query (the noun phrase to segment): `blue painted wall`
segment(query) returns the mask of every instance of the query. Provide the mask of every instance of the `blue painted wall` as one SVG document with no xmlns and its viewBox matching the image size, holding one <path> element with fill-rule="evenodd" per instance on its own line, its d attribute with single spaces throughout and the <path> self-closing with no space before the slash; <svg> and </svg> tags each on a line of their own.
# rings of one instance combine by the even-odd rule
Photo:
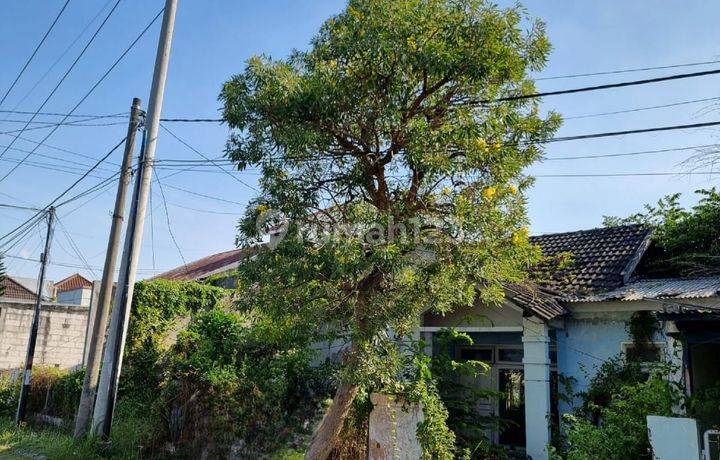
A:
<svg viewBox="0 0 720 460">
<path fill-rule="evenodd" d="M 571 318 L 567 319 L 564 330 L 557 330 L 558 362 L 557 366 L 559 374 L 576 379 L 573 385 L 574 394 L 587 389 L 589 382 L 603 361 L 617 355 L 622 352 L 622 343 L 632 341 L 626 330 L 626 322 L 629 318 L 629 314 L 617 314 L 609 313 L 605 315 L 597 314 L 594 318 L 583 319 Z M 573 408 L 570 404 L 560 401 L 560 413 L 570 412 Z M 657 337 L 657 341 L 664 341 L 664 337 Z M 576 397 L 575 404 L 579 403 Z"/>
</svg>

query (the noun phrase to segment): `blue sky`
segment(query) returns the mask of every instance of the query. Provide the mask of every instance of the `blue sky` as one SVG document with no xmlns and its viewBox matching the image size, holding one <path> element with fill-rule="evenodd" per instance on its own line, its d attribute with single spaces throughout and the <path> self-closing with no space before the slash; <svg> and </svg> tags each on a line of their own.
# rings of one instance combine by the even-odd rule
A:
<svg viewBox="0 0 720 460">
<path fill-rule="evenodd" d="M 720 59 L 720 30 L 716 26 L 720 3 L 703 1 L 586 2 L 530 0 L 524 3 L 531 15 L 544 19 L 554 48 L 547 68 L 540 77 Z M 241 72 L 248 57 L 262 53 L 281 59 L 295 48 L 305 48 L 323 20 L 343 9 L 345 2 L 325 0 L 219 1 L 180 0 L 163 113 L 164 117 L 217 117 L 219 105 L 216 97 L 223 82 L 232 74 Z M 668 193 L 685 192 L 685 203 L 693 203 L 692 190 L 715 185 L 714 177 L 681 175 L 668 177 L 578 178 L 539 178 L 529 195 L 529 212 L 533 234 L 599 227 L 603 215 L 627 215 Z M 162 182 L 241 204 L 210 200 L 165 187 L 170 221 L 185 260 L 189 261 L 233 247 L 236 221 L 253 191 L 224 174 L 185 172 Z M 60 209 L 59 216 L 71 238 L 58 228 L 52 254 L 49 277 L 56 280 L 77 271 L 91 278 L 100 277 L 114 196 L 113 187 L 76 210 L 83 200 Z M 163 5 L 161 0 L 123 0 L 97 39 L 43 111 L 68 112 Z M 100 22 L 97 18 L 77 43 L 26 99 L 22 99 L 100 10 L 110 11 L 105 0 L 72 0 L 55 29 L 1 109 L 36 110 Z M 718 96 L 719 77 L 713 76 L 645 86 L 546 98 L 542 106 L 568 117 L 651 106 Z M 134 95 L 147 100 L 159 27 L 157 23 L 77 111 L 80 115 L 126 112 Z M 4 71 L 0 75 L 0 94 L 4 93 L 63 4 L 61 0 L 5 3 L 0 25 L 6 37 L 0 44 Z M 718 134 L 710 128 L 550 144 L 546 157 L 618 153 L 716 143 Z M 566 120 L 558 136 L 717 120 L 720 113 L 707 109 L 710 102 L 617 115 Z M 530 174 L 679 172 L 688 152 L 589 160 L 548 161 L 531 167 Z M 74 181 L 78 176 L 24 165 L 0 185 L 0 203 L 42 205 Z M 143 278 L 183 263 L 170 237 L 158 189 L 154 192 L 152 226 L 147 222 L 140 267 Z M 116 126 L 62 127 L 46 142 L 53 146 L 98 158 L 125 135 L 125 119 L 110 120 Z M 183 139 L 211 158 L 221 154 L 229 130 L 212 124 L 167 125 Z M 538 81 L 540 90 L 551 90 L 716 68 L 719 64 L 701 67 L 584 78 Z M 64 158 L 36 157 L 35 161 L 81 169 L 92 161 L 43 146 L 38 153 Z M 156 158 L 198 158 L 162 131 Z M 24 244 L 14 248 L 10 255 L 37 259 L 42 236 L 36 231 Z M 0 233 L 6 232 L 28 215 L 18 210 L 0 209 Z M 7 259 L 8 272 L 29 277 L 37 274 L 36 262 Z M 23 127 L 14 121 L 28 118 L 0 112 L 0 132 Z M 74 241 L 93 270 L 62 265 L 83 265 L 71 247 Z M 48 130 L 34 130 L 22 136 L 39 141 Z M 35 146 L 27 141 L 16 141 L 14 147 L 27 150 Z M 4 158 L 19 159 L 25 154 L 10 149 Z M 7 145 L 13 138 L 0 134 L 0 145 Z M 13 166 L 12 162 L 0 162 L 0 173 Z M 238 177 L 252 184 L 256 176 L 245 174 Z M 101 180 L 89 178 L 78 191 Z M 108 177 L 111 169 L 98 170 L 97 176 Z M 161 178 L 171 171 L 159 171 Z"/>
</svg>

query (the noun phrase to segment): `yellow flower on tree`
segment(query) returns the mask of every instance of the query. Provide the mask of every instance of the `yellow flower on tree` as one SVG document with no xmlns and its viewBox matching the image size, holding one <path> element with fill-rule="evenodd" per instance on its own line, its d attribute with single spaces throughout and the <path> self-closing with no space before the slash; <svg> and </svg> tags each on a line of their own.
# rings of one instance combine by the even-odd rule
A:
<svg viewBox="0 0 720 460">
<path fill-rule="evenodd" d="M 496 188 L 491 186 L 486 188 L 482 191 L 482 194 L 483 198 L 489 201 L 493 199 L 497 192 Z"/>
<path fill-rule="evenodd" d="M 269 210 L 269 207 L 263 204 L 262 204 L 257 207 L 258 212 L 261 214 Z"/>
<path fill-rule="evenodd" d="M 513 234 L 512 240 L 514 244 L 519 244 L 527 240 L 529 235 L 529 230 L 525 227 L 523 227 L 519 229 Z"/>
<path fill-rule="evenodd" d="M 417 43 L 413 37 L 408 37 L 406 41 L 408 46 L 411 50 L 416 51 L 418 47 Z"/>
<path fill-rule="evenodd" d="M 510 194 L 515 195 L 518 193 L 518 190 L 516 186 L 511 184 L 511 185 L 508 186 L 508 190 Z"/>
</svg>

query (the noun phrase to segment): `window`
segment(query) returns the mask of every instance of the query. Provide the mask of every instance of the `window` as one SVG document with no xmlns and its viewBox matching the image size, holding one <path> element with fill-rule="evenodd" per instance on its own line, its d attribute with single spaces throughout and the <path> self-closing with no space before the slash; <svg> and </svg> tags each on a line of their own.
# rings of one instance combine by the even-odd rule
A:
<svg viewBox="0 0 720 460">
<path fill-rule="evenodd" d="M 458 354 L 459 360 L 464 361 L 480 361 L 488 363 L 492 363 L 492 357 L 493 353 L 491 348 L 483 348 L 461 347 Z"/>
<path fill-rule="evenodd" d="M 507 347 L 498 347 L 497 352 L 497 361 L 503 363 L 522 363 L 523 355 L 523 351 L 522 347 L 509 348 Z"/>
<path fill-rule="evenodd" d="M 647 343 L 648 346 L 638 348 L 633 342 L 622 342 L 622 351 L 626 359 L 643 363 L 651 363 L 661 361 L 663 351 L 665 344 L 662 342 Z"/>
</svg>

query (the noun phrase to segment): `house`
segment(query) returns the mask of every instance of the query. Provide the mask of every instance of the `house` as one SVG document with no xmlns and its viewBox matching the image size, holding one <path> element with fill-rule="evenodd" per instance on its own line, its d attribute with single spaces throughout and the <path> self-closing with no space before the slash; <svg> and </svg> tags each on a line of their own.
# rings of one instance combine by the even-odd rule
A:
<svg viewBox="0 0 720 460">
<path fill-rule="evenodd" d="M 51 281 L 43 284 L 40 318 L 34 360 L 35 365 L 51 366 L 66 369 L 71 369 L 82 365 L 86 346 L 85 342 L 89 305 L 59 303 L 55 301 L 55 286 Z M 0 370 L 14 370 L 22 368 L 25 359 L 31 324 L 37 299 L 37 280 L 8 275 L 3 281 L 5 293 L 0 299 Z"/>
<path fill-rule="evenodd" d="M 257 253 L 258 248 L 239 248 L 214 254 L 162 273 L 151 279 L 180 280 L 188 280 L 201 281 L 206 280 L 211 277 L 217 277 L 216 285 L 227 288 L 233 288 L 235 285 L 235 279 L 232 275 L 237 269 L 242 261 Z"/>
<path fill-rule="evenodd" d="M 573 262 L 536 285 L 506 285 L 506 300 L 499 306 L 484 305 L 478 301 L 473 307 L 443 315 L 427 312 L 420 318 L 417 336 L 423 340 L 430 355 L 438 351 L 437 334 L 450 327 L 470 334 L 473 345 L 457 344 L 452 351 L 455 359 L 485 361 L 491 370 L 464 383 L 484 389 L 503 392 L 509 396 L 499 401 L 495 399 L 480 402 L 477 410 L 486 415 L 496 415 L 514 423 L 504 431 L 487 433 L 493 442 L 521 449 L 534 460 L 547 459 L 552 424 L 564 413 L 570 412 L 578 401 L 565 401 L 557 397 L 560 379 L 573 382 L 573 393 L 584 391 L 600 364 L 612 358 L 633 352 L 634 343 L 628 332 L 628 323 L 635 312 L 651 312 L 663 324 L 649 345 L 648 360 L 665 359 L 675 363 L 680 371 L 669 377 L 684 384 L 691 392 L 720 379 L 720 277 L 691 279 L 642 279 L 639 269 L 651 246 L 650 231 L 639 224 L 536 236 L 530 238 L 548 258 L 569 254 Z M 206 279 L 215 274 L 230 274 L 249 254 L 238 249 L 207 257 L 157 276 L 166 279 Z M 331 343 L 315 344 L 319 354 L 330 359 L 348 344 L 339 339 Z"/>
<path fill-rule="evenodd" d="M 93 282 L 76 273 L 54 284 L 57 302 L 67 304 L 90 306 L 93 288 Z"/>
<path fill-rule="evenodd" d="M 37 291 L 38 279 L 7 275 L 0 283 L 4 289 L 4 293 L 3 297 L 7 298 L 29 300 L 35 300 L 37 297 Z M 42 296 L 43 300 L 52 300 L 55 296 L 54 285 L 52 281 L 46 281 L 43 285 Z"/>
<path fill-rule="evenodd" d="M 682 371 L 668 378 L 685 383 L 691 392 L 706 384 L 720 380 L 720 317 L 719 312 L 720 278 L 682 279 L 639 279 L 635 274 L 650 244 L 649 231 L 639 224 L 531 237 L 532 242 L 540 246 L 544 255 L 552 257 L 564 253 L 571 253 L 574 261 L 569 267 L 554 274 L 542 287 L 508 286 L 505 303 L 497 307 L 477 304 L 472 308 L 442 316 L 426 312 L 418 330 L 428 345 L 427 353 L 436 352 L 435 335 L 445 327 L 467 332 L 473 339 L 474 345 L 457 345 L 453 351 L 455 359 L 485 360 L 491 367 L 490 373 L 478 377 L 471 383 L 481 388 L 500 391 L 510 395 L 501 401 L 486 401 L 477 408 L 483 413 L 497 415 L 514 422 L 514 426 L 502 432 L 489 433 L 495 443 L 522 448 L 535 460 L 548 458 L 546 447 L 550 441 L 551 422 L 573 408 L 573 401 L 560 402 L 556 396 L 559 376 L 572 380 L 574 393 L 585 389 L 598 366 L 612 357 L 632 352 L 633 342 L 626 327 L 633 313 L 641 311 L 654 312 L 663 326 L 653 339 L 647 360 L 664 358 L 676 364 Z"/>
</svg>

